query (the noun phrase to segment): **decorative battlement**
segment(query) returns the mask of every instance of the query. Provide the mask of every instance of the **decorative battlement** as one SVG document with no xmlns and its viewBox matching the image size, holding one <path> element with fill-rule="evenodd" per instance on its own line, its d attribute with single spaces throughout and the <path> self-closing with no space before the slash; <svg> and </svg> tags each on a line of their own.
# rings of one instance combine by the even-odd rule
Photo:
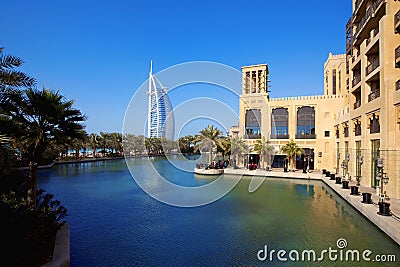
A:
<svg viewBox="0 0 400 267">
<path fill-rule="evenodd" d="M 274 98 L 270 98 L 269 100 L 270 102 L 289 101 L 307 100 L 311 100 L 330 99 L 339 99 L 345 97 L 342 95 L 316 95 L 312 96 L 300 96 L 290 97 Z"/>
</svg>

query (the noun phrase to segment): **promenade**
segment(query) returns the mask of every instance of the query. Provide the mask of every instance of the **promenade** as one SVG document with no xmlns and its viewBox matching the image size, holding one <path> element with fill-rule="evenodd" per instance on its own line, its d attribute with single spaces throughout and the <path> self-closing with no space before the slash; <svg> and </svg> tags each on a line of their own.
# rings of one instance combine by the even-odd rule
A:
<svg viewBox="0 0 400 267">
<path fill-rule="evenodd" d="M 385 201 L 390 203 L 390 209 L 392 213 L 392 216 L 382 216 L 377 213 L 379 209 L 377 203 L 379 202 L 379 198 L 374 188 L 359 186 L 358 192 L 361 194 L 357 195 L 350 195 L 351 189 L 342 189 L 342 184 L 336 184 L 334 180 L 330 180 L 330 177 L 327 177 L 319 171 L 313 171 L 309 173 L 303 173 L 301 169 L 294 172 L 283 172 L 283 169 L 276 169 L 268 171 L 258 169 L 256 170 L 226 168 L 223 173 L 230 175 L 237 175 L 265 177 L 267 179 L 270 177 L 279 178 L 321 180 L 329 193 L 335 193 L 346 201 L 391 238 L 400 245 L 400 199 L 388 199 Z M 371 193 L 372 204 L 368 204 L 362 203 L 362 197 L 361 193 Z M 354 185 L 356 185 L 356 181 L 349 181 L 349 188 Z"/>
</svg>

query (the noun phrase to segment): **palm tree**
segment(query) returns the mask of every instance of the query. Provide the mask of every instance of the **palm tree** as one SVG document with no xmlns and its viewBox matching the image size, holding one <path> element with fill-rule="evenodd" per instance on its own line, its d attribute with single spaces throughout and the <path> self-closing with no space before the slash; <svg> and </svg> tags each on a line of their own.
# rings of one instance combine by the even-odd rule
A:
<svg viewBox="0 0 400 267">
<path fill-rule="evenodd" d="M 245 141 L 240 137 L 234 136 L 236 137 L 231 138 L 230 141 L 230 146 L 231 154 L 233 157 L 234 164 L 234 168 L 236 168 L 236 156 L 240 156 L 243 153 L 248 153 L 249 148 Z"/>
<path fill-rule="evenodd" d="M 286 154 L 289 161 L 290 162 L 292 171 L 294 171 L 294 167 L 295 165 L 294 160 L 296 157 L 297 156 L 301 156 L 304 152 L 302 148 L 301 148 L 291 139 L 288 143 L 281 147 L 281 152 L 285 153 Z"/>
<path fill-rule="evenodd" d="M 57 91 L 48 90 L 43 88 L 41 91 L 33 89 L 29 89 L 25 91 L 2 92 L 4 102 L 0 100 L 0 132 L 5 134 L 18 142 L 18 148 L 29 162 L 29 174 L 27 178 L 27 204 L 34 209 L 36 208 L 37 175 L 37 168 L 44 156 L 45 150 L 60 144 L 69 144 L 73 138 L 83 139 L 85 135 L 84 127 L 81 123 L 86 120 L 79 110 L 73 108 L 74 101 L 68 101 Z"/>
<path fill-rule="evenodd" d="M 270 145 L 270 141 L 265 139 L 265 135 L 264 137 L 263 135 L 261 140 L 257 140 L 254 146 L 254 150 L 261 156 L 262 165 L 262 169 L 264 169 L 264 164 L 266 154 L 267 156 L 272 152 L 274 148 Z M 267 159 L 267 165 L 269 165 L 269 159 Z"/>
<path fill-rule="evenodd" d="M 92 151 L 94 159 L 97 155 L 96 153 L 97 151 L 97 150 L 100 146 L 100 138 L 101 138 L 98 134 L 94 133 L 93 133 L 89 135 L 89 145 Z"/>
<path fill-rule="evenodd" d="M 205 129 L 201 130 L 198 135 L 195 136 L 194 143 L 196 144 L 195 149 L 198 150 L 200 149 L 200 145 L 204 145 L 205 149 L 208 149 L 209 155 L 209 163 L 213 162 L 212 161 L 212 158 L 213 144 L 217 145 L 217 148 L 222 147 L 221 142 L 221 135 L 224 133 L 217 128 L 211 125 L 208 125 Z"/>
<path fill-rule="evenodd" d="M 3 54 L 3 47 L 0 47 L 0 92 L 4 92 L 4 91 L 12 89 L 16 89 L 24 87 L 30 87 L 36 85 L 36 80 L 26 75 L 25 73 L 15 70 L 16 67 L 20 67 L 23 63 L 22 59 L 18 57 L 10 55 Z"/>
</svg>

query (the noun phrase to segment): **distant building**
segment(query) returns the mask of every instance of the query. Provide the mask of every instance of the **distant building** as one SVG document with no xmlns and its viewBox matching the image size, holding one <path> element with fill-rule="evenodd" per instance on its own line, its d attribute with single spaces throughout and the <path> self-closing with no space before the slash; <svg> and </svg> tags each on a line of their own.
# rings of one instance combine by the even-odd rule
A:
<svg viewBox="0 0 400 267">
<path fill-rule="evenodd" d="M 172 124 L 174 123 L 171 103 L 169 98 L 167 94 L 167 88 L 163 87 L 163 86 L 156 76 L 152 74 L 152 62 L 151 64 L 149 76 L 148 99 L 148 108 L 147 137 L 153 138 L 157 138 L 166 137 L 167 131 L 169 129 L 173 129 L 174 125 Z"/>
</svg>

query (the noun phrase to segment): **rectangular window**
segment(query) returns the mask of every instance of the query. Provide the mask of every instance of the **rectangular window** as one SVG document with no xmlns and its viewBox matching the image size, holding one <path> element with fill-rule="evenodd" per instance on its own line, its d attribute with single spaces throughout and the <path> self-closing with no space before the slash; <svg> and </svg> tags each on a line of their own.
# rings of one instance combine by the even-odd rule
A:
<svg viewBox="0 0 400 267">
<path fill-rule="evenodd" d="M 330 135 L 330 131 L 325 131 L 325 137 L 329 137 Z"/>
<path fill-rule="evenodd" d="M 336 69 L 333 69 L 332 80 L 332 94 L 335 95 L 336 95 Z"/>
</svg>

